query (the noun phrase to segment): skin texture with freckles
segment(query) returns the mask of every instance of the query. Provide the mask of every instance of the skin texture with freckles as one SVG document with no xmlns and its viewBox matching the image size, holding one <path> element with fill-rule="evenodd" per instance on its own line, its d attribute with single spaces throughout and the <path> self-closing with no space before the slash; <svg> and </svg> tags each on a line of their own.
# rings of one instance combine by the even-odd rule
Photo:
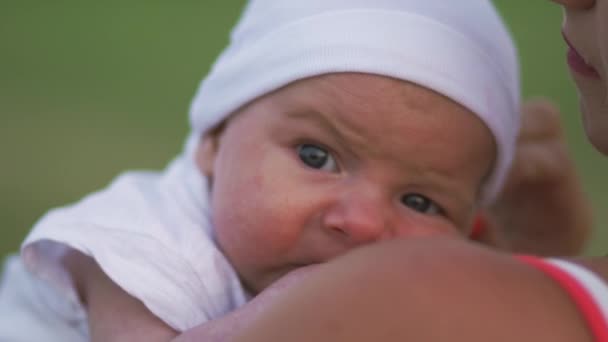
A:
<svg viewBox="0 0 608 342">
<path fill-rule="evenodd" d="M 200 168 L 212 181 L 212 218 L 219 246 L 234 266 L 249 289 L 256 294 L 288 272 L 303 265 L 324 262 L 355 247 L 386 239 L 440 235 L 466 236 L 477 205 L 477 194 L 494 160 L 494 144 L 490 132 L 475 115 L 449 99 L 416 85 L 379 76 L 348 73 L 322 76 L 297 82 L 255 101 L 234 116 L 220 129 L 203 139 L 197 158 Z M 319 170 L 304 163 L 297 150 L 302 146 L 317 152 L 312 146 L 323 147 L 329 159 Z M 420 201 L 420 195 L 433 203 L 426 212 L 417 211 L 403 201 Z"/>
</svg>

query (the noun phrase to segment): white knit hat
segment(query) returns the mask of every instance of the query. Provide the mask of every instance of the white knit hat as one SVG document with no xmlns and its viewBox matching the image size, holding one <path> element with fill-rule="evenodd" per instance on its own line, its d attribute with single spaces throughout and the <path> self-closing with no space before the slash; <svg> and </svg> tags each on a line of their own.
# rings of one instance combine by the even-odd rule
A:
<svg viewBox="0 0 608 342">
<path fill-rule="evenodd" d="M 492 173 L 483 189 L 482 198 L 486 204 L 500 191 L 513 158 L 519 123 L 519 109 L 520 99 L 519 72 L 515 47 L 502 21 L 490 1 L 482 0 L 250 0 L 231 36 L 230 44 L 219 57 L 201 86 L 191 105 L 190 117 L 193 137 L 198 137 L 225 119 L 236 110 L 260 96 L 300 79 L 327 73 L 344 72 L 360 72 L 387 76 L 412 82 L 431 89 L 448 97 L 466 107 L 478 115 L 493 133 L 498 147 L 496 162 Z"/>
</svg>

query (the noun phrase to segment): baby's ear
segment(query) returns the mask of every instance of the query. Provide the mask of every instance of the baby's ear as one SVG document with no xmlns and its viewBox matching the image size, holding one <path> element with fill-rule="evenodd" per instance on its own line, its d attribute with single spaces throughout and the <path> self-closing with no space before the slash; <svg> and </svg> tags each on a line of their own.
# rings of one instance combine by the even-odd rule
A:
<svg viewBox="0 0 608 342">
<path fill-rule="evenodd" d="M 213 173 L 215 160 L 219 149 L 219 142 L 225 126 L 223 124 L 206 133 L 200 140 L 196 153 L 196 162 L 200 171 L 207 177 L 212 177 Z"/>
</svg>

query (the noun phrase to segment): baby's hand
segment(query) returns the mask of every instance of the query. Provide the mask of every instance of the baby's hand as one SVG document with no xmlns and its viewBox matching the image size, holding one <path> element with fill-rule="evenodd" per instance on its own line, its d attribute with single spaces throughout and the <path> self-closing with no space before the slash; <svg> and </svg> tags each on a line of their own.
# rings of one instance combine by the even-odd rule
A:
<svg viewBox="0 0 608 342">
<path fill-rule="evenodd" d="M 592 216 L 589 202 L 583 191 L 574 165 L 566 145 L 558 109 L 547 100 L 531 100 L 522 107 L 522 129 L 520 133 L 514 164 L 504 190 L 495 204 L 485 214 L 488 225 L 488 231 L 480 240 L 502 248 L 521 253 L 532 253 L 544 255 L 569 255 L 581 253 L 592 226 Z"/>
</svg>

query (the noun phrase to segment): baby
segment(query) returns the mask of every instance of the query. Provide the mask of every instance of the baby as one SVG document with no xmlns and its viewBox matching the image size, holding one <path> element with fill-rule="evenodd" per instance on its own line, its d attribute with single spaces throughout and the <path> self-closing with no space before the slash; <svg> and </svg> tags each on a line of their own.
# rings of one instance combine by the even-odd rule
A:
<svg viewBox="0 0 608 342">
<path fill-rule="evenodd" d="M 303 1 L 251 0 L 232 34 L 231 41 L 201 86 L 190 111 L 192 131 L 184 150 L 162 173 L 131 172 L 120 176 L 108 187 L 71 206 L 50 211 L 36 225 L 23 244 L 22 258 L 8 262 L 0 303 L 14 314 L 0 322 L 0 339 L 76 341 L 126 339 L 153 340 L 138 334 L 156 334 L 158 330 L 145 330 L 146 324 L 165 327 L 168 331 L 187 332 L 210 323 L 246 304 L 292 271 L 323 263 L 356 247 L 386 239 L 439 235 L 468 238 L 476 211 L 494 198 L 501 188 L 513 157 L 518 128 L 519 88 L 516 54 L 512 41 L 490 1 L 400 0 L 311 0 Z M 112 292 L 132 300 L 112 301 Z M 132 320 L 131 312 L 154 319 Z M 132 304 L 144 310 L 121 309 Z M 100 285 L 106 280 L 111 291 Z"/>
</svg>

